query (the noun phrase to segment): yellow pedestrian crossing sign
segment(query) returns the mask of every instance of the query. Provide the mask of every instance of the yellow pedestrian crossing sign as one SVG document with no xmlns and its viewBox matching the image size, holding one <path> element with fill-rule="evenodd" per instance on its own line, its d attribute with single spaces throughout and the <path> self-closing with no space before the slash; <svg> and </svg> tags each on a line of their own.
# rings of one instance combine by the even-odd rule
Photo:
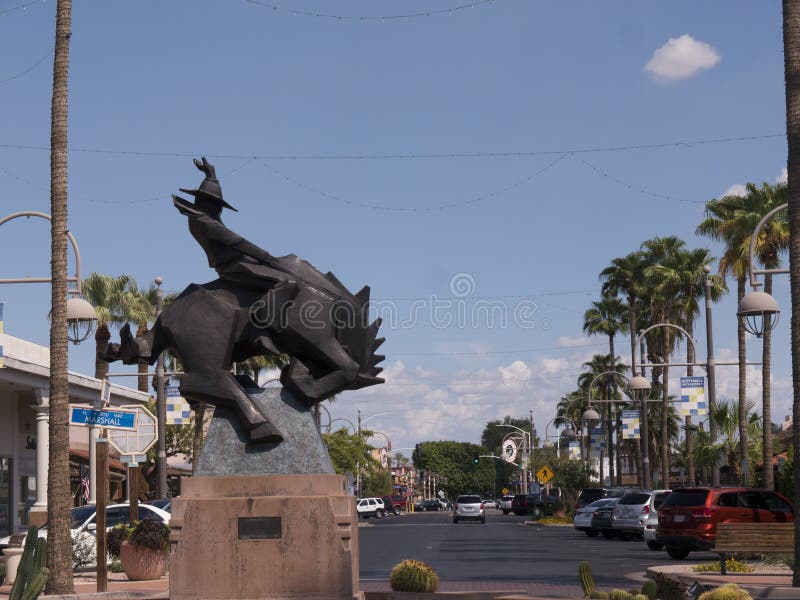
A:
<svg viewBox="0 0 800 600">
<path fill-rule="evenodd" d="M 553 471 L 546 465 L 539 469 L 536 473 L 536 477 L 543 483 L 548 483 L 554 476 Z"/>
<path fill-rule="evenodd" d="M 508 488 L 503 488 L 502 491 L 503 495 L 507 495 L 509 492 Z"/>
</svg>

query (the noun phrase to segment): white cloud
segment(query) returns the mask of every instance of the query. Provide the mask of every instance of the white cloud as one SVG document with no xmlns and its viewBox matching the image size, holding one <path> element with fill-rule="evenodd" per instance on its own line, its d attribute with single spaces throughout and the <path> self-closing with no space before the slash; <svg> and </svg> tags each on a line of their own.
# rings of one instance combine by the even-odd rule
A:
<svg viewBox="0 0 800 600">
<path fill-rule="evenodd" d="M 579 347 L 591 345 L 597 341 L 587 336 L 579 334 L 579 335 L 573 337 L 567 336 L 561 336 L 556 339 L 556 347 Z"/>
<path fill-rule="evenodd" d="M 692 76 L 704 69 L 709 69 L 717 65 L 722 59 L 713 47 L 706 43 L 696 40 L 687 33 L 677 38 L 671 38 L 662 47 L 658 48 L 645 66 L 644 71 L 652 76 L 655 81 L 670 81 L 682 79 Z"/>
<path fill-rule="evenodd" d="M 775 182 L 778 183 L 787 183 L 788 179 L 788 172 L 787 167 L 783 167 L 781 172 L 780 175 L 776 178 Z"/>
<path fill-rule="evenodd" d="M 744 197 L 747 193 L 746 186 L 743 184 L 735 184 L 728 187 L 722 195 L 722 197 L 727 196 L 739 196 Z"/>
</svg>

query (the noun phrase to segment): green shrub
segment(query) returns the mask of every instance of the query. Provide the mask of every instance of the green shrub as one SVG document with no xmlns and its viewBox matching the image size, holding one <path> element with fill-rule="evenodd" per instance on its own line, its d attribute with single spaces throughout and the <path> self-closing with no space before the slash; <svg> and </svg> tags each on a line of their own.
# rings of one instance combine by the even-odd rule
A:
<svg viewBox="0 0 800 600">
<path fill-rule="evenodd" d="M 698 600 L 752 600 L 752 597 L 743 589 L 732 583 L 730 583 L 706 592 L 701 595 Z"/>
<path fill-rule="evenodd" d="M 410 559 L 406 559 L 397 564 L 392 570 L 390 577 L 390 586 L 393 591 L 408 592 L 435 592 L 438 586 L 438 577 L 432 567 L 423 562 Z"/>
<path fill-rule="evenodd" d="M 661 573 L 653 573 L 653 579 L 657 586 L 657 598 L 664 600 L 688 600 L 689 595 L 687 586 L 677 581 L 672 580 Z"/>
<path fill-rule="evenodd" d="M 655 581 L 648 579 L 643 583 L 641 593 L 646 596 L 647 596 L 648 600 L 656 600 L 657 596 L 657 585 Z"/>
<path fill-rule="evenodd" d="M 119 524 L 110 530 L 107 535 L 106 542 L 108 554 L 114 559 L 119 559 L 120 553 L 120 547 L 122 542 L 129 539 L 133 531 L 133 527 L 123 524 Z"/>
<path fill-rule="evenodd" d="M 167 550 L 169 546 L 169 527 L 160 521 L 150 519 L 146 519 L 135 524 L 127 540 L 132 544 L 154 550 Z"/>
<path fill-rule="evenodd" d="M 754 571 L 753 567 L 743 561 L 740 561 L 733 557 L 728 557 L 725 562 L 726 571 L 730 573 L 750 573 Z M 692 570 L 696 572 L 720 572 L 720 560 L 708 563 L 704 563 L 693 566 Z"/>
<path fill-rule="evenodd" d="M 119 560 L 114 559 L 109 565 L 107 569 L 111 572 L 116 573 L 120 573 L 124 572 L 124 570 Z"/>
</svg>

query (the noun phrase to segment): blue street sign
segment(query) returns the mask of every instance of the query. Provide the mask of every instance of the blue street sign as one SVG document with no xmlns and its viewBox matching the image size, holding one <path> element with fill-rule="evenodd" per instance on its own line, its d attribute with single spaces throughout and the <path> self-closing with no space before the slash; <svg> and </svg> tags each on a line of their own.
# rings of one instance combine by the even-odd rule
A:
<svg viewBox="0 0 800 600">
<path fill-rule="evenodd" d="M 99 410 L 90 408 L 73 406 L 71 409 L 70 424 L 75 425 L 104 427 L 109 429 L 136 430 L 136 411 L 122 410 Z"/>
</svg>

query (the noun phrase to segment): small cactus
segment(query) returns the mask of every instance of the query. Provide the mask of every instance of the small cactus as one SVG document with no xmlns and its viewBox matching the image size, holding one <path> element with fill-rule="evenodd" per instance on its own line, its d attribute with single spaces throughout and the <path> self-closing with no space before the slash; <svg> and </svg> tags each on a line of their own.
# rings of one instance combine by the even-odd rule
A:
<svg viewBox="0 0 800 600">
<path fill-rule="evenodd" d="M 596 591 L 596 587 L 591 568 L 591 564 L 587 561 L 582 561 L 579 565 L 579 575 L 580 581 L 585 597 L 590 598 L 592 593 Z"/>
<path fill-rule="evenodd" d="M 588 598 L 591 600 L 608 600 L 608 593 L 597 590 L 594 590 L 589 594 Z"/>
<path fill-rule="evenodd" d="M 735 584 L 730 583 L 706 592 L 701 595 L 698 600 L 753 600 L 749 593 Z"/>
<path fill-rule="evenodd" d="M 32 525 L 27 533 L 22 557 L 17 571 L 17 575 L 9 596 L 9 600 L 35 600 L 44 588 L 47 580 L 48 572 L 45 566 L 47 544 L 46 539 L 38 538 L 38 528 Z"/>
<path fill-rule="evenodd" d="M 633 595 L 632 600 L 649 600 L 649 597 L 645 594 L 638 593 Z"/>
<path fill-rule="evenodd" d="M 655 581 L 648 579 L 642 584 L 641 594 L 647 596 L 648 600 L 656 600 L 657 596 L 657 584 Z"/>
<path fill-rule="evenodd" d="M 613 589 L 609 595 L 609 600 L 629 600 L 629 594 L 626 590 L 618 589 Z"/>
<path fill-rule="evenodd" d="M 423 562 L 410 559 L 406 559 L 397 564 L 392 570 L 390 577 L 390 586 L 393 591 L 408 592 L 435 592 L 438 586 L 438 577 L 432 567 Z"/>
</svg>

